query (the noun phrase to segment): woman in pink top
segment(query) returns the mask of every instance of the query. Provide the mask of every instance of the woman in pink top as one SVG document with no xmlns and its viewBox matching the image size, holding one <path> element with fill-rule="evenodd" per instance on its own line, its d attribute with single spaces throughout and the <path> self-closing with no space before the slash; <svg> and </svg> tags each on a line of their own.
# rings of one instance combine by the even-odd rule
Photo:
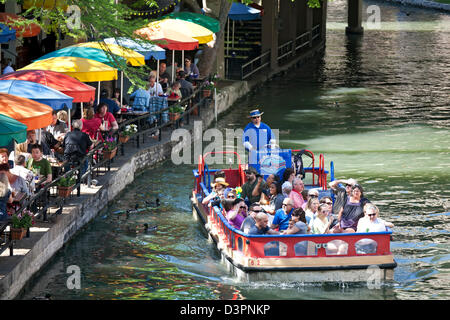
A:
<svg viewBox="0 0 450 320">
<path fill-rule="evenodd" d="M 229 211 L 226 218 L 230 223 L 231 225 L 237 229 L 240 229 L 242 223 L 247 216 L 247 207 L 244 200 L 240 198 L 237 198 L 233 203 L 233 209 Z"/>
<path fill-rule="evenodd" d="M 100 129 L 103 131 L 117 130 L 118 129 L 118 125 L 116 120 L 113 115 L 109 112 L 108 111 L 108 107 L 106 103 L 100 103 L 97 109 L 97 113 L 95 114 L 95 118 L 99 118 L 101 120 L 102 124 Z"/>
<path fill-rule="evenodd" d="M 89 137 L 93 140 L 99 140 L 103 141 L 103 138 L 100 132 L 100 127 L 102 123 L 102 121 L 98 118 L 94 117 L 95 113 L 92 107 L 89 107 L 83 110 L 83 118 L 81 119 L 83 124 L 82 128 L 82 132 L 84 132 L 89 135 Z"/>
</svg>

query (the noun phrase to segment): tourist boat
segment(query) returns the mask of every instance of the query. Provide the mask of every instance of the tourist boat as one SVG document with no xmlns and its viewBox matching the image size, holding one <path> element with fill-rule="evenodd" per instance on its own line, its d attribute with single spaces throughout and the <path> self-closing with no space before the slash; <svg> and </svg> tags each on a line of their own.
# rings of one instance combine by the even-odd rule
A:
<svg viewBox="0 0 450 320">
<path fill-rule="evenodd" d="M 388 281 L 393 279 L 393 271 L 397 264 L 390 250 L 391 231 L 371 233 L 282 235 L 249 235 L 231 226 L 218 206 L 210 207 L 202 204 L 202 199 L 210 193 L 214 175 L 217 170 L 223 170 L 230 187 L 242 186 L 245 182 L 244 166 L 236 152 L 224 152 L 207 153 L 199 158 L 198 168 L 194 170 L 194 186 L 191 199 L 194 218 L 201 221 L 209 236 L 215 243 L 228 270 L 241 281 L 273 280 L 279 281 L 322 282 L 351 282 Z M 279 149 L 276 154 L 269 152 L 269 156 L 274 155 L 273 161 L 268 161 L 261 155 L 259 165 L 253 166 L 262 174 L 270 174 L 270 169 L 262 164 L 272 162 L 275 170 L 280 170 L 280 157 L 286 160 L 284 169 L 294 166 L 294 154 L 310 157 L 311 165 L 304 168 L 304 177 L 305 189 L 314 188 L 319 190 L 319 197 L 332 194 L 327 187 L 327 179 L 329 174 L 330 181 L 334 180 L 334 164 L 330 161 L 330 171 L 326 170 L 323 153 L 319 157 L 319 165 L 316 166 L 313 152 L 306 150 Z M 210 169 L 207 164 L 207 157 L 221 153 L 228 157 L 237 157 L 238 168 Z M 336 248 L 344 249 L 338 252 Z"/>
</svg>

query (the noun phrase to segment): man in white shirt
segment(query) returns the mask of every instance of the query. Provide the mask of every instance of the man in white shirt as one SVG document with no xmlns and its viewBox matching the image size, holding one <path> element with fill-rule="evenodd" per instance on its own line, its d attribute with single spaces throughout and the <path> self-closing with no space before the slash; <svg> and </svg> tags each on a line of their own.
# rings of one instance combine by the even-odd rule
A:
<svg viewBox="0 0 450 320">
<path fill-rule="evenodd" d="M 164 94 L 162 89 L 161 84 L 157 83 L 156 80 L 156 76 L 152 74 L 149 77 L 149 82 L 147 91 L 149 92 L 150 96 L 150 97 L 159 96 Z"/>
<path fill-rule="evenodd" d="M 379 218 L 378 217 L 379 210 L 374 204 L 369 203 L 364 206 L 364 212 L 365 216 L 358 221 L 357 230 L 356 232 L 360 233 L 371 232 L 385 232 L 387 227 L 391 228 L 395 226 L 392 223 L 385 221 Z"/>
<path fill-rule="evenodd" d="M 10 172 L 15 175 L 19 176 L 25 180 L 31 192 L 35 190 L 35 188 L 34 173 L 30 170 L 26 168 L 25 169 L 26 159 L 24 155 L 19 155 L 16 160 L 14 168 L 10 169 Z"/>
</svg>

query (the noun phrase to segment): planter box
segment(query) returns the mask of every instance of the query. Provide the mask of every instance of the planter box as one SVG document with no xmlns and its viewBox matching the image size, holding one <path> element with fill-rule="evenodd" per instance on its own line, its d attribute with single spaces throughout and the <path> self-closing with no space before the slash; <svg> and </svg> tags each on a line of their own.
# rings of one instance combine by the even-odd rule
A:
<svg viewBox="0 0 450 320">
<path fill-rule="evenodd" d="M 175 121 L 177 120 L 182 116 L 178 113 L 173 113 L 169 112 L 169 117 L 170 121 Z"/>
<path fill-rule="evenodd" d="M 128 141 L 130 138 L 130 136 L 126 135 L 122 135 L 124 136 L 119 136 L 119 141 L 120 143 L 124 143 L 128 142 Z"/>
<path fill-rule="evenodd" d="M 117 150 L 117 146 L 116 148 L 110 151 L 104 150 L 103 153 L 103 159 L 110 159 L 108 160 L 112 159 L 116 156 Z"/>
<path fill-rule="evenodd" d="M 10 228 L 11 238 L 13 240 L 20 240 L 24 238 L 26 234 L 27 230 L 28 229 L 22 228 Z"/>
<path fill-rule="evenodd" d="M 212 96 L 211 95 L 211 90 L 207 89 L 203 89 L 202 92 L 202 94 L 204 98 Z"/>
<path fill-rule="evenodd" d="M 73 189 L 73 186 L 63 187 L 65 186 L 57 186 L 58 195 L 64 198 L 70 196 L 71 193 Z"/>
</svg>

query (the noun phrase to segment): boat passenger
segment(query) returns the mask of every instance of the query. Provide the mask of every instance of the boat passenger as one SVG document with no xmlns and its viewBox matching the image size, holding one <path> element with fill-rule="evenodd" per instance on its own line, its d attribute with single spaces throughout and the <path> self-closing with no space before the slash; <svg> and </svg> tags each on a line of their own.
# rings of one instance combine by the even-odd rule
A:
<svg viewBox="0 0 450 320">
<path fill-rule="evenodd" d="M 358 233 L 371 232 L 382 232 L 386 231 L 386 227 L 391 228 L 395 226 L 393 224 L 382 219 L 378 217 L 379 215 L 379 211 L 378 207 L 371 203 L 367 203 L 364 207 L 364 214 L 365 216 L 358 221 L 357 230 Z"/>
<path fill-rule="evenodd" d="M 226 176 L 224 171 L 223 170 L 219 170 L 215 172 L 214 175 L 214 179 L 218 178 L 222 178 L 226 179 Z"/>
<path fill-rule="evenodd" d="M 249 166 L 248 169 L 244 170 L 246 178 L 246 181 L 242 187 L 242 191 L 241 196 L 245 200 L 247 197 L 250 204 L 259 201 L 261 197 L 262 188 L 266 188 L 264 181 L 260 175 L 259 177 L 257 170 L 253 167 Z"/>
<path fill-rule="evenodd" d="M 335 215 L 339 214 L 340 209 L 341 209 L 346 201 L 348 196 L 350 196 L 352 186 L 358 183 L 355 179 L 349 178 L 351 179 L 343 180 L 343 179 L 331 181 L 329 184 L 330 189 L 331 189 L 335 196 L 335 200 L 333 204 L 333 208 L 332 210 Z M 343 188 L 338 185 L 342 183 L 346 186 Z"/>
<path fill-rule="evenodd" d="M 247 205 L 246 205 L 244 200 L 240 198 L 237 198 L 233 203 L 233 209 L 228 212 L 226 217 L 230 224 L 237 229 L 241 229 L 240 228 L 244 220 L 247 216 Z"/>
<path fill-rule="evenodd" d="M 288 228 L 290 218 L 293 211 L 294 210 L 293 205 L 293 201 L 289 198 L 285 198 L 283 201 L 282 207 L 283 208 L 276 211 L 271 227 L 273 229 L 279 228 L 280 231 L 285 230 Z"/>
<path fill-rule="evenodd" d="M 256 222 L 254 226 L 250 228 L 248 234 L 254 235 L 275 234 L 279 234 L 279 232 L 269 228 L 268 223 L 269 219 L 266 213 L 261 212 L 256 215 L 255 221 L 256 219 Z"/>
<path fill-rule="evenodd" d="M 224 178 L 217 178 L 213 184 L 212 182 L 211 186 L 214 188 L 212 192 L 206 197 L 202 200 L 202 204 L 209 204 L 210 200 L 212 200 L 217 197 L 222 198 L 223 198 L 223 193 L 224 189 L 229 185 L 227 184 Z"/>
<path fill-rule="evenodd" d="M 261 113 L 258 109 L 250 111 L 251 122 L 244 128 L 244 132 L 242 140 L 244 146 L 247 151 L 255 150 L 257 151 L 262 149 L 267 145 L 271 144 L 271 140 L 275 140 L 276 138 L 270 127 L 266 124 L 261 121 L 261 117 L 264 112 Z M 253 161 L 256 159 L 249 159 Z"/>
<path fill-rule="evenodd" d="M 284 234 L 307 234 L 310 229 L 307 224 L 304 210 L 301 208 L 296 208 L 292 213 L 291 218 L 289 222 L 289 227 L 285 230 L 280 233 Z"/>
<path fill-rule="evenodd" d="M 266 188 L 262 189 L 261 197 L 259 202 L 261 203 L 259 204 L 265 205 L 269 204 L 271 196 L 270 190 L 270 186 L 275 180 L 275 182 L 279 182 L 279 180 L 278 175 L 272 174 L 270 174 L 267 178 L 265 182 Z M 280 191 L 281 189 L 281 183 L 280 185 Z"/>
<path fill-rule="evenodd" d="M 249 233 L 250 228 L 254 226 L 256 223 L 256 215 L 261 212 L 263 212 L 261 207 L 259 203 L 254 203 L 250 206 L 249 210 L 248 215 L 244 220 L 241 225 L 241 226 L 240 230 L 245 233 Z"/>
<path fill-rule="evenodd" d="M 363 197 L 363 188 L 358 184 L 352 185 L 351 193 L 346 202 L 339 212 L 338 217 L 339 224 L 336 225 L 333 229 L 333 233 L 352 233 L 356 231 L 358 222 L 360 218 L 364 217 L 363 208 L 364 206 L 369 200 Z"/>
<path fill-rule="evenodd" d="M 312 223 L 315 218 L 316 217 L 319 205 L 319 201 L 318 198 L 312 197 L 314 198 L 309 198 L 309 200 L 307 202 L 304 210 L 306 215 L 306 218 L 308 225 L 312 225 Z"/>
<path fill-rule="evenodd" d="M 282 192 L 280 183 L 276 181 L 274 181 L 270 184 L 269 188 L 270 192 L 270 200 L 268 205 L 263 205 L 264 211 L 269 214 L 274 215 L 276 211 L 282 208 L 283 201 L 285 198 Z"/>
<path fill-rule="evenodd" d="M 295 172 L 293 168 L 286 168 L 284 172 L 283 171 L 283 176 L 282 183 L 283 183 L 287 181 L 291 183 L 291 185 L 295 177 Z"/>
<path fill-rule="evenodd" d="M 234 200 L 237 198 L 237 193 L 235 189 L 231 188 L 226 188 L 228 189 L 225 189 L 224 193 L 224 197 L 225 199 Z"/>
<path fill-rule="evenodd" d="M 221 205 L 225 212 L 225 216 L 229 211 L 233 209 L 233 205 L 234 199 L 222 199 L 221 201 Z"/>
<path fill-rule="evenodd" d="M 288 181 L 287 181 L 282 184 L 282 193 L 285 198 L 288 198 L 290 193 L 292 190 L 292 183 Z"/>
<path fill-rule="evenodd" d="M 302 205 L 302 209 L 306 210 L 306 206 L 308 201 L 312 198 L 317 198 L 318 200 L 319 194 L 319 193 L 317 189 L 308 189 L 310 190 L 306 191 L 306 200 L 304 196 L 304 198 L 306 202 Z M 303 196 L 305 192 L 305 189 L 302 193 Z"/>
<path fill-rule="evenodd" d="M 330 229 L 329 228 L 335 218 L 331 215 L 328 214 L 331 212 L 331 206 L 325 203 L 323 203 L 319 205 L 317 212 L 317 216 L 314 220 L 311 227 L 313 235 L 314 234 L 323 234 L 330 233 Z"/>
<path fill-rule="evenodd" d="M 294 208 L 298 208 L 303 206 L 304 200 L 302 194 L 301 194 L 304 189 L 304 185 L 303 181 L 299 178 L 295 178 L 293 181 L 293 186 L 292 190 L 289 195 L 289 198 L 292 199 Z"/>
</svg>

